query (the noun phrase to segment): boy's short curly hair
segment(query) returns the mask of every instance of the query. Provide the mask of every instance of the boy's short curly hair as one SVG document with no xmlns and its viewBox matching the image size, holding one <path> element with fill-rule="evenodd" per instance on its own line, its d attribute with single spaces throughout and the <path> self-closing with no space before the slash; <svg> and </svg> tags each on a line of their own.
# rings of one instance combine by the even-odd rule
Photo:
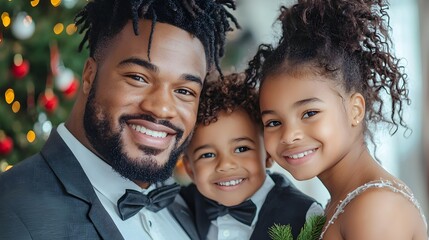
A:
<svg viewBox="0 0 429 240">
<path fill-rule="evenodd" d="M 253 87 L 245 82 L 246 78 L 244 73 L 233 73 L 223 77 L 222 82 L 217 78 L 215 79 L 209 76 L 203 88 L 200 99 L 200 102 L 197 119 L 197 125 L 208 125 L 217 121 L 220 112 L 232 113 L 234 111 L 240 109 L 244 110 L 255 123 L 262 128 L 262 122 L 260 116 L 258 100 L 259 102 L 257 89 Z"/>
</svg>

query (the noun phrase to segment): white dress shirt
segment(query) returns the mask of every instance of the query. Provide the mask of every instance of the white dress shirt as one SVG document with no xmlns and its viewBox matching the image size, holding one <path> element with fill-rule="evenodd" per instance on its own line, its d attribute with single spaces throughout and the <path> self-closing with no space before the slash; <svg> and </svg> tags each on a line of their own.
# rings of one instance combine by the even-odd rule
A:
<svg viewBox="0 0 429 240">
<path fill-rule="evenodd" d="M 263 204 L 264 204 L 266 197 L 271 190 L 275 185 L 275 184 L 271 177 L 267 174 L 266 178 L 263 184 L 255 194 L 250 198 L 257 208 L 255 217 L 252 222 L 250 226 L 240 222 L 228 214 L 213 220 L 211 222 L 207 236 L 207 240 L 237 240 L 250 239 L 251 236 L 255 228 L 255 226 L 258 220 L 258 216 Z M 315 202 L 311 205 L 306 214 L 306 219 L 314 215 L 323 215 L 323 210 L 320 205 Z"/>
<path fill-rule="evenodd" d="M 174 239 L 181 240 L 186 240 L 190 238 L 188 236 L 167 209 L 167 207 L 155 213 L 144 208 L 137 214 L 124 221 L 120 218 L 117 208 L 117 200 L 124 194 L 126 189 L 131 189 L 139 191 L 145 194 L 157 187 L 153 184 L 146 189 L 143 189 L 133 182 L 123 177 L 115 171 L 105 162 L 84 146 L 72 135 L 62 123 L 57 128 L 58 133 L 65 142 L 81 165 L 85 173 L 88 177 L 96 193 L 102 204 L 123 236 L 127 240 L 139 239 L 168 240 Z"/>
<path fill-rule="evenodd" d="M 267 174 L 267 176 L 263 184 L 255 194 L 250 198 L 257 208 L 255 217 L 252 222 L 253 223 L 249 226 L 238 221 L 230 215 L 228 214 L 218 218 L 211 221 L 211 225 L 208 232 L 207 240 L 236 240 L 249 239 L 255 227 L 255 225 L 258 219 L 258 215 L 268 193 L 275 185 L 274 181 Z"/>
</svg>

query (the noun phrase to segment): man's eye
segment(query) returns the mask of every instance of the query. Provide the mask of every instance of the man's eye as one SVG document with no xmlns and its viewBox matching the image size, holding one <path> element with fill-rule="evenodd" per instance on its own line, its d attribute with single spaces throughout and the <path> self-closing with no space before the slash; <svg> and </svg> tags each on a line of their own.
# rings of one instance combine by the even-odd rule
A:
<svg viewBox="0 0 429 240">
<path fill-rule="evenodd" d="M 304 113 L 303 118 L 306 119 L 304 118 L 309 118 L 319 113 L 317 112 L 319 111 L 308 111 Z"/>
<path fill-rule="evenodd" d="M 237 153 L 245 152 L 249 150 L 250 150 L 250 148 L 245 146 L 240 146 L 242 147 L 237 147 L 234 152 Z"/>
<path fill-rule="evenodd" d="M 147 82 L 145 78 L 139 75 L 128 75 L 128 77 L 132 79 L 137 81 L 146 83 Z"/>
</svg>

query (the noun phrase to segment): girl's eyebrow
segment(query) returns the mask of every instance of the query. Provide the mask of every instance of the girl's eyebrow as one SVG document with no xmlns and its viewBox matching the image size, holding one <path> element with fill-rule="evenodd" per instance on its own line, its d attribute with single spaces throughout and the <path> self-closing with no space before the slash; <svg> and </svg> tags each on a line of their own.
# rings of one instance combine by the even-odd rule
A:
<svg viewBox="0 0 429 240">
<path fill-rule="evenodd" d="M 298 101 L 293 104 L 293 106 L 294 108 L 307 104 L 314 102 L 324 102 L 320 99 L 315 97 L 311 98 L 309 98 L 301 100 Z"/>
<path fill-rule="evenodd" d="M 308 104 L 314 102 L 324 102 L 320 99 L 315 97 L 311 98 L 309 98 L 300 100 L 298 101 L 293 104 L 293 108 L 296 108 L 300 106 Z M 275 111 L 273 110 L 265 110 L 261 112 L 261 116 L 262 116 L 266 114 L 275 114 Z"/>
</svg>

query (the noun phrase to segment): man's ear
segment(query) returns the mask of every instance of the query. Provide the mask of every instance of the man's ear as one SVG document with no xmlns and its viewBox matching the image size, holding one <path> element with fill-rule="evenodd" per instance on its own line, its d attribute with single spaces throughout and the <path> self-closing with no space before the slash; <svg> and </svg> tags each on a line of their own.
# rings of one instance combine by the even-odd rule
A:
<svg viewBox="0 0 429 240">
<path fill-rule="evenodd" d="M 96 76 L 97 70 L 97 64 L 93 58 L 91 57 L 87 59 L 84 66 L 82 77 L 82 85 L 83 85 L 82 89 L 84 94 L 87 95 L 89 94 L 91 88 Z"/>
<path fill-rule="evenodd" d="M 186 172 L 191 179 L 193 182 L 194 180 L 194 175 L 190 161 L 192 161 L 186 156 L 188 155 L 184 154 L 183 155 L 182 159 L 184 167 L 186 171 Z"/>
<path fill-rule="evenodd" d="M 362 94 L 358 93 L 355 93 L 351 95 L 350 100 L 350 117 L 351 125 L 354 126 L 358 126 L 363 120 L 365 116 L 365 100 Z"/>
</svg>

